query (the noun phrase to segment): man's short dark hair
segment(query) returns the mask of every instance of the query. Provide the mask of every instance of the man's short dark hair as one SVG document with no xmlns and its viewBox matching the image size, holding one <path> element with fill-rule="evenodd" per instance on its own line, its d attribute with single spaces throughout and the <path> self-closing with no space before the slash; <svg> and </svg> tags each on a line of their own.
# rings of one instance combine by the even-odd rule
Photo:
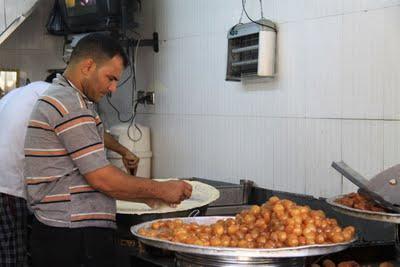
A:
<svg viewBox="0 0 400 267">
<path fill-rule="evenodd" d="M 118 55 L 122 58 L 125 69 L 129 64 L 129 60 L 126 54 L 121 45 L 117 40 L 106 34 L 100 33 L 92 33 L 85 36 L 79 40 L 72 52 L 70 59 L 70 63 L 78 62 L 80 60 L 87 58 L 92 58 L 97 64 L 105 60 L 109 60 Z"/>
</svg>

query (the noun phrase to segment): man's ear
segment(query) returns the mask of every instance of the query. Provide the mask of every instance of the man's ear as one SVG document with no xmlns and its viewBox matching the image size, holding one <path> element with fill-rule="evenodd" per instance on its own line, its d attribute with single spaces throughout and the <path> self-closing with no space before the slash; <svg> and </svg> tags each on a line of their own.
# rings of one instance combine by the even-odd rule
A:
<svg viewBox="0 0 400 267">
<path fill-rule="evenodd" d="M 80 68 L 83 75 L 86 76 L 88 75 L 96 69 L 96 64 L 93 59 L 89 58 L 84 60 L 81 62 L 81 68 Z"/>
</svg>

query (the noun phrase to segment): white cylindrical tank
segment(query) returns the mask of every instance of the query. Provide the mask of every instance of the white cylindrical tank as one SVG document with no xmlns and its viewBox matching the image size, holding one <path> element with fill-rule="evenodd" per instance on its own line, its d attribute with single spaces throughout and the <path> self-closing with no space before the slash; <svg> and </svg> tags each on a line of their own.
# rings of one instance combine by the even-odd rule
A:
<svg viewBox="0 0 400 267">
<path fill-rule="evenodd" d="M 140 131 L 132 124 L 130 128 L 128 123 L 121 123 L 110 128 L 110 133 L 119 143 L 127 148 L 140 158 L 138 169 L 136 174 L 137 176 L 151 178 L 151 162 L 152 154 L 150 142 L 150 128 L 137 124 L 136 125 L 140 130 Z M 121 155 L 110 150 L 107 151 L 107 156 L 110 162 L 115 166 L 125 171 L 126 171 L 121 158 Z M 128 134 L 128 126 L 129 128 L 129 137 Z"/>
</svg>

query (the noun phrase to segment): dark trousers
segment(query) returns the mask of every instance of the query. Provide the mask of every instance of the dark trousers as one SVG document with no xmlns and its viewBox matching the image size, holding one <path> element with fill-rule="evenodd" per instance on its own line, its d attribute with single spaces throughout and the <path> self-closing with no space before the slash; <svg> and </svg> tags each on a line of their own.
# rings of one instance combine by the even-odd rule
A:
<svg viewBox="0 0 400 267">
<path fill-rule="evenodd" d="M 33 267 L 52 267 L 56 266 L 61 267 L 107 267 L 116 266 L 116 241 L 115 230 L 107 228 L 88 227 L 84 228 L 67 228 L 51 227 L 41 223 L 35 218 L 32 224 L 32 232 L 30 240 L 31 248 L 31 252 Z"/>
<path fill-rule="evenodd" d="M 2 193 L 0 193 L 0 267 L 21 267 L 26 266 L 27 251 L 26 247 L 27 243 L 27 218 L 28 212 L 25 199 L 20 198 Z"/>
</svg>

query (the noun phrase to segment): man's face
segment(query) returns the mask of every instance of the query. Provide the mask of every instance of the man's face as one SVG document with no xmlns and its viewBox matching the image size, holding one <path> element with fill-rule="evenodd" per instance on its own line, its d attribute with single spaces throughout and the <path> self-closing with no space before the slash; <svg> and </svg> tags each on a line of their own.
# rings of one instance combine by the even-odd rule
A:
<svg viewBox="0 0 400 267">
<path fill-rule="evenodd" d="M 122 57 L 118 56 L 114 56 L 111 60 L 106 61 L 99 65 L 95 65 L 93 69 L 89 72 L 87 77 L 84 82 L 84 93 L 88 98 L 90 100 L 96 103 L 100 101 L 102 97 L 109 93 L 116 92 L 118 82 L 121 76 L 124 69 Z"/>
</svg>

